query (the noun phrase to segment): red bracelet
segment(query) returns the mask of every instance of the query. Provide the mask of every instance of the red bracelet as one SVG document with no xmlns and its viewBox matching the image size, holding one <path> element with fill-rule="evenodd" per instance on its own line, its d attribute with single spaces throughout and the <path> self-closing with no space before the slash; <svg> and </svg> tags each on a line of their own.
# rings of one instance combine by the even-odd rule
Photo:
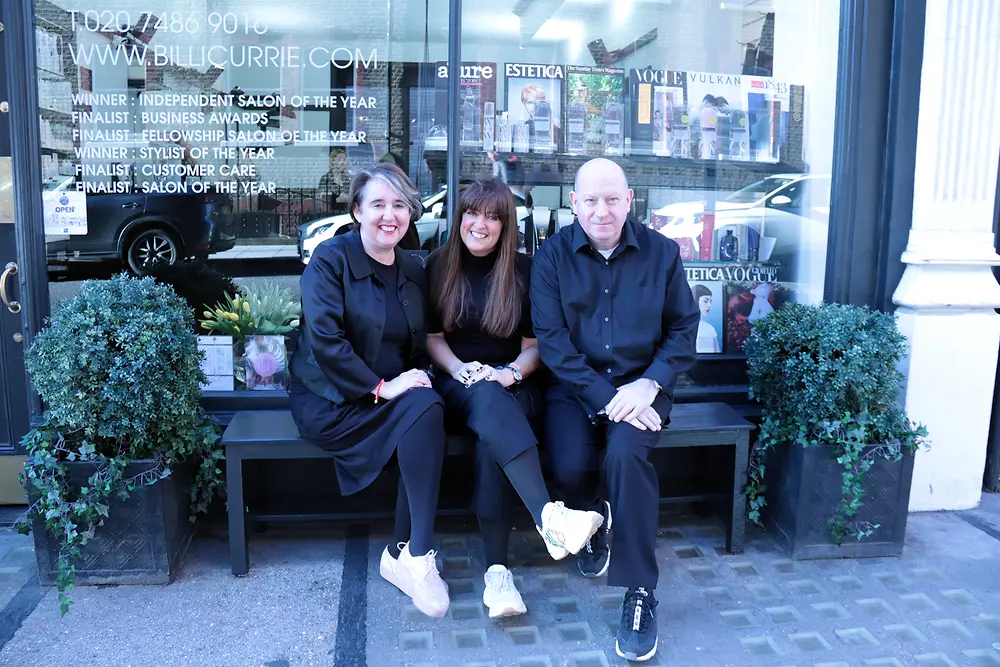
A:
<svg viewBox="0 0 1000 667">
<path fill-rule="evenodd" d="M 380 381 L 375 389 L 374 398 L 376 404 L 379 400 L 380 393 L 385 383 L 384 379 L 380 379 Z"/>
</svg>

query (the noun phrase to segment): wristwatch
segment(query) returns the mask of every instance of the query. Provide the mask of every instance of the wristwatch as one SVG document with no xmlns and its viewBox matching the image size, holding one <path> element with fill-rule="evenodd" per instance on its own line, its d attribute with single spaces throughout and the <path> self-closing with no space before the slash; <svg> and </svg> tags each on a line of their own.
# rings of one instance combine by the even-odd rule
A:
<svg viewBox="0 0 1000 667">
<path fill-rule="evenodd" d="M 658 393 L 661 393 L 663 390 L 663 388 L 658 381 L 654 380 L 652 380 L 653 383 Z"/>
<path fill-rule="evenodd" d="M 521 371 L 517 364 L 512 362 L 512 363 L 507 364 L 505 368 L 511 370 L 513 376 L 516 384 L 520 384 L 523 380 L 523 376 Z"/>
</svg>

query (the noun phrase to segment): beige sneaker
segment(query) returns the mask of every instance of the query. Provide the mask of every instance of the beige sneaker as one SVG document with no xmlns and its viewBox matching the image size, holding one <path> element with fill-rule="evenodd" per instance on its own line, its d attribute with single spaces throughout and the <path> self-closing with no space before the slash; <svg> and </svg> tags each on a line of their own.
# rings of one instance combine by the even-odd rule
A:
<svg viewBox="0 0 1000 667">
<path fill-rule="evenodd" d="M 566 508 L 562 502 L 550 502 L 545 505 L 542 511 L 542 525 L 538 530 L 544 539 L 550 554 L 556 561 L 566 557 L 567 553 L 577 554 L 603 523 L 604 517 L 599 512 L 573 510 Z"/>
<path fill-rule="evenodd" d="M 382 577 L 405 594 L 412 597 L 412 582 L 406 569 L 400 566 L 398 559 L 393 558 L 386 547 L 383 552 L 381 557 L 379 570 Z M 401 542 L 396 545 L 402 551 L 406 546 L 406 542 Z"/>
<path fill-rule="evenodd" d="M 483 598 L 483 602 L 489 609 L 489 618 L 498 618 L 525 614 L 527 610 L 522 598 L 514 583 L 512 574 L 505 566 L 497 564 L 490 567 L 484 575 L 485 587 Z"/>
<path fill-rule="evenodd" d="M 409 587 L 410 591 L 405 591 L 412 599 L 415 606 L 423 613 L 431 617 L 440 618 L 446 616 L 450 603 L 450 599 L 447 584 L 440 578 L 435 558 L 437 553 L 432 550 L 422 556 L 415 557 L 411 555 L 407 544 L 403 548 L 397 563 L 397 571 L 405 569 L 405 575 L 400 573 L 399 579 L 403 580 Z"/>
</svg>

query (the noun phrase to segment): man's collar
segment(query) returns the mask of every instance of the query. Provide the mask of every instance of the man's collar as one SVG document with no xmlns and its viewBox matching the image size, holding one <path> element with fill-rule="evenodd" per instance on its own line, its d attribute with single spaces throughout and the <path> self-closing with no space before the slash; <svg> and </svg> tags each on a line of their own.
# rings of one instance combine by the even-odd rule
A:
<svg viewBox="0 0 1000 667">
<path fill-rule="evenodd" d="M 590 240 L 583 229 L 581 224 L 577 218 L 574 218 L 572 245 L 574 252 L 578 252 L 581 248 L 592 246 Z M 639 248 L 635 231 L 633 225 L 637 224 L 627 217 L 622 232 L 618 245 L 621 246 Z"/>
</svg>

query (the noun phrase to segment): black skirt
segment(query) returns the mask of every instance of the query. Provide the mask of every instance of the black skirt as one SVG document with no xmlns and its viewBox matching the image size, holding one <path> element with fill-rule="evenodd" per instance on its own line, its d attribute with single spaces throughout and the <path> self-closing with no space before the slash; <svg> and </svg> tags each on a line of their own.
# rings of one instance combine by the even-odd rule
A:
<svg viewBox="0 0 1000 667">
<path fill-rule="evenodd" d="M 441 397 L 431 388 L 413 388 L 392 400 L 375 404 L 372 396 L 348 403 L 336 404 L 312 392 L 293 381 L 289 391 L 291 413 L 303 439 L 335 454 L 334 463 L 341 494 L 346 496 L 359 492 L 371 484 L 380 474 L 395 452 L 400 439 L 432 404 L 443 405 Z"/>
</svg>

